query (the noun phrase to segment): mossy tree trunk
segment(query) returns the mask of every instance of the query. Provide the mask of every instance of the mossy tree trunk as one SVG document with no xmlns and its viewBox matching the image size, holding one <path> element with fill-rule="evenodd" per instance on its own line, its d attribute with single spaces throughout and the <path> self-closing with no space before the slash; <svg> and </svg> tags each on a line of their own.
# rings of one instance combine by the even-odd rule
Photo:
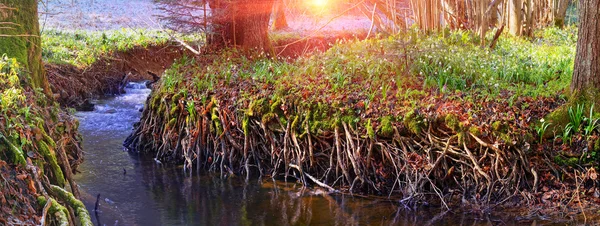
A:
<svg viewBox="0 0 600 226">
<path fill-rule="evenodd" d="M 7 57 L 14 58 L 28 70 L 31 80 L 22 79 L 23 85 L 30 86 L 34 88 L 42 88 L 47 95 L 51 93 L 42 62 L 40 31 L 38 17 L 38 0 L 0 0 L 0 54 L 6 54 Z"/>
<path fill-rule="evenodd" d="M 571 89 L 575 93 L 587 91 L 589 89 L 596 89 L 593 91 L 597 92 L 600 87 L 600 4 L 600 0 L 579 0 L 579 16 L 580 20 L 576 56 L 574 68 L 574 73 L 572 78 Z"/>
</svg>

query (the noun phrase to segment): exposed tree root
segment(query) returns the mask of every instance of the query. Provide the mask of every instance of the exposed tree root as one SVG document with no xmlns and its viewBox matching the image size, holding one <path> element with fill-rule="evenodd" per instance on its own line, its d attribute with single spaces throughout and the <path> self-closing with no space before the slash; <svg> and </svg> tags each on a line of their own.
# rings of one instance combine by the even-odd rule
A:
<svg viewBox="0 0 600 226">
<path fill-rule="evenodd" d="M 303 112 L 292 112 L 287 116 L 268 116 L 274 114 L 252 115 L 236 109 L 232 103 L 215 99 L 204 106 L 196 102 L 193 115 L 184 108 L 189 100 L 180 95 L 150 98 L 139 125 L 124 144 L 132 150 L 155 153 L 157 159 L 163 162 L 183 162 L 186 170 L 192 170 L 195 163 L 197 168 L 218 172 L 224 175 L 233 173 L 250 175 L 255 172 L 259 175 L 285 179 L 292 177 L 307 185 L 314 184 L 335 192 L 335 187 L 351 192 L 368 193 L 401 197 L 407 202 L 429 201 L 436 196 L 442 205 L 459 200 L 486 205 L 500 202 L 521 190 L 534 188 L 538 184 L 536 172 L 528 163 L 519 145 L 508 145 L 495 141 L 486 141 L 469 132 L 461 137 L 443 124 L 431 124 L 418 134 L 402 133 L 407 130 L 401 125 L 394 126 L 393 134 L 389 137 L 379 136 L 371 138 L 365 128 L 351 126 L 348 122 L 339 119 L 331 131 L 321 131 L 318 135 L 311 133 L 308 122 L 300 123 Z M 276 108 L 294 109 L 289 106 L 281 105 Z"/>
<path fill-rule="evenodd" d="M 51 185 L 52 191 L 57 194 L 59 199 L 64 202 L 68 204 L 75 212 L 78 221 L 80 225 L 85 226 L 93 226 L 90 216 L 87 210 L 81 201 L 76 198 L 73 194 L 65 190 L 60 187 L 53 185 Z"/>
</svg>

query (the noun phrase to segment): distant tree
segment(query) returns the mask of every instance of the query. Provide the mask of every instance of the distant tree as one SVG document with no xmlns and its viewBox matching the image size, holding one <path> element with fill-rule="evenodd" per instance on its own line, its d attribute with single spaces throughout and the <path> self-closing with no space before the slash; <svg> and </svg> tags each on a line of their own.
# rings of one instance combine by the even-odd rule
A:
<svg viewBox="0 0 600 226">
<path fill-rule="evenodd" d="M 579 27 L 577 47 L 574 69 L 571 86 L 571 90 L 576 92 L 585 91 L 590 88 L 595 89 L 600 89 L 600 0 L 579 0 Z"/>
<path fill-rule="evenodd" d="M 262 50 L 270 52 L 272 48 L 268 35 L 269 22 L 275 0 L 156 0 L 159 9 L 164 11 L 165 15 L 160 17 L 167 27 L 178 31 L 187 32 L 206 32 L 208 44 L 214 46 L 236 46 L 245 49 L 253 49 Z"/>
<path fill-rule="evenodd" d="M 289 27 L 286 16 L 285 11 L 286 9 L 284 0 L 278 0 L 275 4 L 274 18 L 273 25 L 273 30 L 281 30 L 285 29 Z"/>
<path fill-rule="evenodd" d="M 553 11 L 553 15 L 554 25 L 560 28 L 564 27 L 567 9 L 571 0 L 554 0 L 553 2 L 554 6 Z"/>
<path fill-rule="evenodd" d="M 0 55 L 6 54 L 9 57 L 14 58 L 27 69 L 30 75 L 31 81 L 24 81 L 25 85 L 29 85 L 35 88 L 42 88 L 47 95 L 51 93 L 42 62 L 40 33 L 38 17 L 38 0 L 0 0 Z"/>
</svg>

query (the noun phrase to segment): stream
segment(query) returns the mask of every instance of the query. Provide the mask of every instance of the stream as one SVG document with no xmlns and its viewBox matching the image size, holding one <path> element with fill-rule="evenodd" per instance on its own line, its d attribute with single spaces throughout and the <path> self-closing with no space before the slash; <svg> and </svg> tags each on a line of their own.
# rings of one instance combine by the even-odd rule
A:
<svg viewBox="0 0 600 226">
<path fill-rule="evenodd" d="M 150 158 L 141 157 L 136 154 L 125 151 L 122 145 L 125 138 L 131 133 L 133 125 L 141 116 L 140 110 L 150 92 L 143 83 L 129 83 L 126 89 L 127 94 L 97 100 L 95 110 L 91 112 L 77 112 L 76 115 L 80 121 L 80 131 L 84 138 L 85 161 L 80 167 L 75 179 L 80 187 L 82 198 L 96 225 L 296 225 L 477 225 L 518 224 L 535 225 L 535 221 L 518 222 L 491 215 L 483 217 L 466 213 L 446 212 L 439 208 L 434 208 L 410 211 L 396 200 L 354 197 L 348 195 L 336 194 L 328 195 L 320 189 L 305 189 L 301 184 L 252 179 L 248 182 L 240 177 L 221 178 L 212 174 L 185 175 L 181 167 L 163 165 Z M 94 211 L 98 193 L 100 195 L 98 212 Z"/>
</svg>

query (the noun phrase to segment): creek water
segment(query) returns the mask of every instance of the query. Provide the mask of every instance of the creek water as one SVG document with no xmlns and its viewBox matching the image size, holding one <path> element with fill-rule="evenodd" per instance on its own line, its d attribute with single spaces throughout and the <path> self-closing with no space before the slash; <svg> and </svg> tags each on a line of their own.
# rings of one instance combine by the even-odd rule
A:
<svg viewBox="0 0 600 226">
<path fill-rule="evenodd" d="M 80 172 L 75 178 L 82 193 L 82 198 L 95 223 L 99 225 L 294 225 L 465 225 L 530 224 L 535 222 L 520 222 L 490 215 L 484 217 L 463 213 L 442 212 L 439 208 L 410 211 L 404 206 L 393 200 L 354 197 L 340 194 L 328 195 L 317 189 L 305 189 L 299 184 L 267 181 L 255 179 L 248 182 L 238 177 L 221 178 L 214 175 L 185 175 L 180 167 L 163 165 L 150 158 L 144 158 L 124 150 L 122 146 L 123 141 L 132 131 L 133 124 L 140 120 L 141 115 L 140 110 L 150 92 L 142 83 L 130 83 L 126 89 L 127 94 L 97 100 L 95 110 L 91 112 L 79 112 L 75 115 L 80 119 L 80 131 L 84 138 L 85 161 L 79 168 Z M 98 212 L 94 211 L 98 193 L 100 195 Z"/>
</svg>

